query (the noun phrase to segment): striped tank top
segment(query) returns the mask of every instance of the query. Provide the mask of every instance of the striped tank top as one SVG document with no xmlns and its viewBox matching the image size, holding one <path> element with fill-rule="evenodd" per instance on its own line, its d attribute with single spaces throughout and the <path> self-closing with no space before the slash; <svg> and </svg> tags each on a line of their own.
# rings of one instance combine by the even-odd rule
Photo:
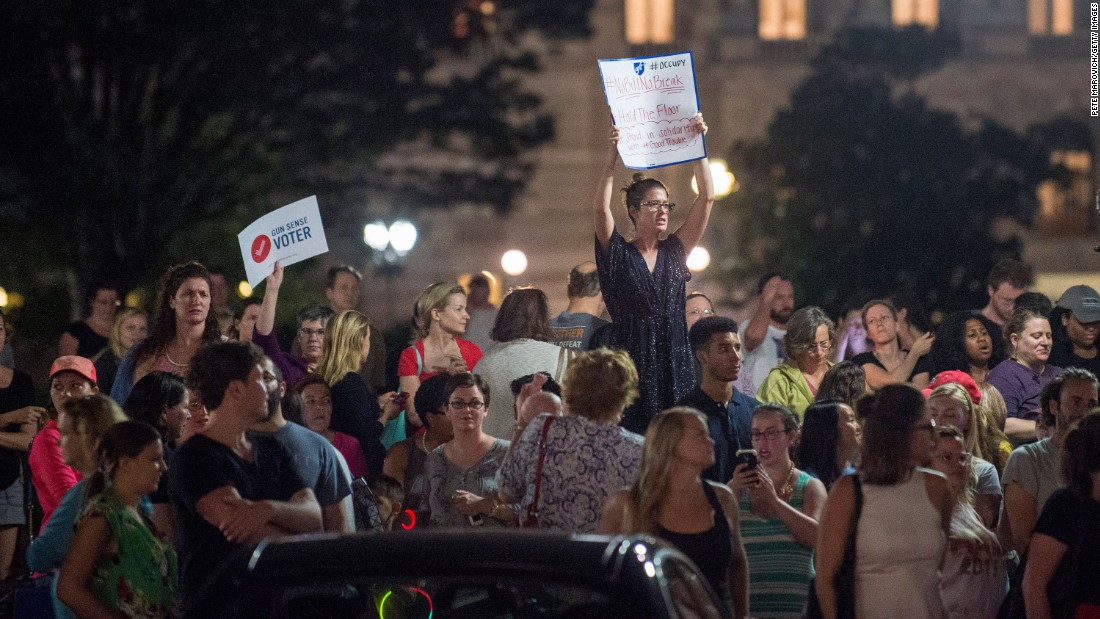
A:
<svg viewBox="0 0 1100 619">
<path fill-rule="evenodd" d="M 813 550 L 797 542 L 779 518 L 762 519 L 751 512 L 747 494 L 740 499 L 740 527 L 749 567 L 750 608 L 753 616 L 761 619 L 778 618 L 801 619 L 806 605 L 809 581 L 813 574 Z M 811 477 L 807 472 L 800 472 L 796 480 L 788 503 L 797 510 L 802 511 L 805 489 Z"/>
</svg>

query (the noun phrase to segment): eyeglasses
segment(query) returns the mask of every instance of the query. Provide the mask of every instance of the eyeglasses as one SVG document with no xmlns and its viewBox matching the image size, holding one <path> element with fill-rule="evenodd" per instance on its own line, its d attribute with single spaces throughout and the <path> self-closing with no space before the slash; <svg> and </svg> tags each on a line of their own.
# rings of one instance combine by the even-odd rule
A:
<svg viewBox="0 0 1100 619">
<path fill-rule="evenodd" d="M 832 347 L 832 343 L 828 341 L 824 342 L 819 342 L 807 345 L 806 351 L 812 353 L 816 351 L 820 351 L 826 353 L 830 351 Z"/>
<path fill-rule="evenodd" d="M 316 329 L 300 328 L 299 333 L 307 340 L 315 336 L 323 339 L 324 329 Z"/>
<path fill-rule="evenodd" d="M 972 459 L 972 455 L 968 452 L 962 452 L 958 455 L 946 453 L 933 456 L 938 460 L 946 464 L 951 464 L 956 463 L 966 466 Z"/>
<path fill-rule="evenodd" d="M 454 400 L 447 403 L 452 409 L 459 410 L 468 409 L 474 411 L 482 410 L 485 406 L 484 402 L 477 400 L 472 400 L 468 402 L 460 400 Z"/>
<path fill-rule="evenodd" d="M 713 309 L 705 308 L 695 308 L 686 313 L 690 315 L 696 315 L 711 316 L 715 313 Z"/>
<path fill-rule="evenodd" d="M 663 210 L 666 212 L 671 213 L 675 207 L 675 203 L 655 201 L 651 201 L 649 202 L 644 202 L 639 204 L 640 207 L 644 207 L 650 212 L 656 212 Z"/>
<path fill-rule="evenodd" d="M 778 437 L 787 434 L 786 430 L 771 429 L 763 432 L 755 431 L 750 432 L 750 437 L 751 441 L 773 441 Z"/>
</svg>

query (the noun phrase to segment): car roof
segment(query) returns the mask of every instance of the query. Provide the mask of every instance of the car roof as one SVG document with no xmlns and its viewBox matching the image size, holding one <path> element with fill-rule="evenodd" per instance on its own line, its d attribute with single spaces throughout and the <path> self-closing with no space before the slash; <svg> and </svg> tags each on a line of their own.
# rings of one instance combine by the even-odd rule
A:
<svg viewBox="0 0 1100 619">
<path fill-rule="evenodd" d="M 281 581 L 301 581 L 304 575 L 300 569 L 287 569 L 287 566 L 309 566 L 308 581 L 335 578 L 392 576 L 405 573 L 423 575 L 482 575 L 505 574 L 520 577 L 526 573 L 588 583 L 617 581 L 621 575 L 620 552 L 640 542 L 653 553 L 661 545 L 651 538 L 640 537 L 633 540 L 623 537 L 552 534 L 514 530 L 494 531 L 468 529 L 341 535 L 315 535 L 263 542 L 252 554 L 248 563 L 248 579 L 274 584 Z"/>
</svg>

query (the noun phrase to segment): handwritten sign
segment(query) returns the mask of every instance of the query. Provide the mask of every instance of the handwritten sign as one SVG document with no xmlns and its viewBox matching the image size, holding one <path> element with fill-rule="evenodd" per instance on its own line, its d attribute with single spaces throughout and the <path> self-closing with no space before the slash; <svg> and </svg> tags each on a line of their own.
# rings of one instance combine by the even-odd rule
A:
<svg viewBox="0 0 1100 619">
<path fill-rule="evenodd" d="M 274 263 L 277 259 L 284 267 L 329 251 L 316 197 L 311 196 L 271 212 L 254 221 L 239 234 L 238 238 L 249 284 L 254 287 L 272 272 Z"/>
<path fill-rule="evenodd" d="M 634 169 L 651 169 L 699 159 L 707 155 L 704 136 L 694 134 L 690 127 L 691 119 L 699 110 L 692 53 L 685 52 L 671 55 L 598 61 L 606 97 L 612 113 L 614 123 L 620 130 L 618 149 L 625 166 Z"/>
</svg>

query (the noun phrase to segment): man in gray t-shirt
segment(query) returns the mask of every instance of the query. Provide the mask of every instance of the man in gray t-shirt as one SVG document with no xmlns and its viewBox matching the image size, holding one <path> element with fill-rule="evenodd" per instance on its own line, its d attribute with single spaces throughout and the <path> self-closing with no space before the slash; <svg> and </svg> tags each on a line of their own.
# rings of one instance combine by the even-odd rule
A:
<svg viewBox="0 0 1100 619">
<path fill-rule="evenodd" d="M 756 289 L 760 296 L 755 314 L 739 326 L 739 335 L 743 348 L 742 369 L 734 385 L 738 390 L 751 396 L 755 394 L 758 388 L 770 371 L 786 359 L 783 343 L 787 324 L 794 310 L 794 297 L 793 284 L 776 273 L 768 273 L 761 277 Z"/>
<path fill-rule="evenodd" d="M 1063 441 L 1071 428 L 1098 403 L 1098 382 L 1094 374 L 1079 368 L 1068 368 L 1050 382 L 1042 391 L 1041 404 L 1043 410 L 1055 417 L 1055 429 L 1052 437 L 1019 447 L 1012 452 L 1006 464 L 1002 481 L 1004 489 L 1004 511 L 1014 548 L 1021 553 L 1026 549 L 1039 514 L 1051 494 L 1063 486 L 1060 465 Z"/>
<path fill-rule="evenodd" d="M 568 290 L 569 304 L 567 310 L 550 320 L 549 324 L 553 336 L 550 342 L 562 347 L 578 351 L 588 350 L 590 338 L 597 329 L 609 323 L 600 317 L 604 312 L 604 304 L 595 262 L 584 262 L 574 267 L 569 274 Z"/>
</svg>

